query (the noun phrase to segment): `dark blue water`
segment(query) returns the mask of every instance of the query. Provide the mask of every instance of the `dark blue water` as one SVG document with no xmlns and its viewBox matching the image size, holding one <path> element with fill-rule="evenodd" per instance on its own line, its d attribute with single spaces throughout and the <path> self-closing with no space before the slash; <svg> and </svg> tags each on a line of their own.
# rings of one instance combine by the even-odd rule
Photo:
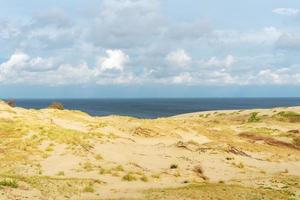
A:
<svg viewBox="0 0 300 200">
<path fill-rule="evenodd" d="M 265 108 L 295 106 L 300 106 L 300 98 L 202 98 L 186 99 L 181 99 L 17 99 L 16 102 L 17 106 L 27 108 L 46 108 L 51 102 L 56 101 L 61 102 L 66 109 L 79 110 L 83 111 L 95 116 L 116 115 L 122 115 L 143 118 L 152 118 L 163 117 L 186 113 L 201 111 L 217 110 L 238 109 Z"/>
</svg>

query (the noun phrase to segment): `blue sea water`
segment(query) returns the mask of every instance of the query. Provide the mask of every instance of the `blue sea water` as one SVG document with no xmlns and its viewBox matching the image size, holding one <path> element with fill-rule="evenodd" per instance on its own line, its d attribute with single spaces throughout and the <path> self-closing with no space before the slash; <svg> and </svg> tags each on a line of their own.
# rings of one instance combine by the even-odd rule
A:
<svg viewBox="0 0 300 200">
<path fill-rule="evenodd" d="M 263 108 L 295 106 L 300 106 L 300 98 L 181 98 L 159 99 L 152 99 L 147 99 L 17 99 L 16 103 L 18 107 L 31 108 L 46 108 L 52 101 L 57 101 L 63 104 L 66 109 L 79 110 L 86 112 L 94 116 L 120 115 L 137 117 L 142 118 L 151 118 L 164 117 L 193 112 L 215 110 L 240 109 Z"/>
</svg>

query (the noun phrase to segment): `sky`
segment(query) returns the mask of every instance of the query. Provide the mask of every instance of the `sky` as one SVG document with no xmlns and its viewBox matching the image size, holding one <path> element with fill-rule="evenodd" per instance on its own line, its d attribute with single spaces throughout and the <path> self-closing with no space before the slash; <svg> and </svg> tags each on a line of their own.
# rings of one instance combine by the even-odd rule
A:
<svg viewBox="0 0 300 200">
<path fill-rule="evenodd" d="M 249 1 L 231 0 L 222 1 L 218 0 L 97 0 L 90 1 L 74 0 L 45 0 L 41 1 L 33 0 L 0 0 L 0 98 L 113 98 L 180 97 L 300 97 L 300 0 L 253 0 Z"/>
</svg>

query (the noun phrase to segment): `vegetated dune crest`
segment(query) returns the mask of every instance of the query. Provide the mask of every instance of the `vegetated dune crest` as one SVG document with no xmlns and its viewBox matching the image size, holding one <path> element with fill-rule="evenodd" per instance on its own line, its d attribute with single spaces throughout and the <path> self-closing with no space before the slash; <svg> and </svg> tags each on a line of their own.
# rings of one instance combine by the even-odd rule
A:
<svg viewBox="0 0 300 200">
<path fill-rule="evenodd" d="M 47 109 L 37 110 L 31 109 L 13 108 L 0 101 L 0 199 L 196 199 L 300 199 L 300 107 L 246 110 L 200 112 L 166 118 L 150 119 L 138 119 L 130 117 L 113 116 L 103 117 L 92 117 L 85 113 L 78 111 Z"/>
</svg>

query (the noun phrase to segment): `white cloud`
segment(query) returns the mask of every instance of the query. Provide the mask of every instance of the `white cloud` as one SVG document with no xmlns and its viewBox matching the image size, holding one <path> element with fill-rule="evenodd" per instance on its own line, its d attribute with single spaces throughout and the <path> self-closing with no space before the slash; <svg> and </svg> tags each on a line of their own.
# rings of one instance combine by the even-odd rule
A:
<svg viewBox="0 0 300 200">
<path fill-rule="evenodd" d="M 289 16 L 295 16 L 299 14 L 299 9 L 289 8 L 275 8 L 277 9 L 273 9 L 272 12 L 280 15 Z"/>
<path fill-rule="evenodd" d="M 190 73 L 186 72 L 184 73 L 182 73 L 174 77 L 173 76 L 173 80 L 172 82 L 177 84 L 188 83 L 192 82 L 192 77 Z"/>
<path fill-rule="evenodd" d="M 1 81 L 13 82 L 16 81 L 20 80 L 24 80 L 27 78 L 21 76 L 22 73 L 27 72 L 31 73 L 36 72 L 44 72 L 53 69 L 54 65 L 53 59 L 52 59 L 37 57 L 32 58 L 27 54 L 23 52 L 17 51 L 15 53 L 11 55 L 9 59 L 1 64 L 0 65 L 0 73 Z"/>
<path fill-rule="evenodd" d="M 264 69 L 258 72 L 255 78 L 253 78 L 252 82 L 257 81 L 257 84 L 275 84 L 279 85 L 294 84 L 299 84 L 300 82 L 300 78 L 299 80 L 300 74 L 300 68 L 296 69 L 294 67 L 290 67 L 295 69 L 286 68 L 273 69 L 269 68 Z"/>
<path fill-rule="evenodd" d="M 8 73 L 14 68 L 20 68 L 24 66 L 29 59 L 29 56 L 27 54 L 20 52 L 15 52 L 9 59 L 9 60 L 5 62 L 0 65 L 0 72 L 6 74 L 4 73 Z"/>
<path fill-rule="evenodd" d="M 101 70 L 99 71 L 114 70 L 123 71 L 124 69 L 125 64 L 129 62 L 129 56 L 125 54 L 122 50 L 106 50 L 107 57 L 101 57 L 97 59 L 97 67 Z"/>
<path fill-rule="evenodd" d="M 192 60 L 192 58 L 188 55 L 186 51 L 182 49 L 180 49 L 169 53 L 166 57 L 166 60 L 169 64 L 181 67 L 185 67 L 189 65 L 189 64 Z"/>
<path fill-rule="evenodd" d="M 206 66 L 221 67 L 226 67 L 226 68 L 230 67 L 234 64 L 236 63 L 236 59 L 232 55 L 228 55 L 222 60 L 221 60 L 216 57 L 211 57 L 208 61 L 204 62 L 205 67 Z"/>
</svg>

